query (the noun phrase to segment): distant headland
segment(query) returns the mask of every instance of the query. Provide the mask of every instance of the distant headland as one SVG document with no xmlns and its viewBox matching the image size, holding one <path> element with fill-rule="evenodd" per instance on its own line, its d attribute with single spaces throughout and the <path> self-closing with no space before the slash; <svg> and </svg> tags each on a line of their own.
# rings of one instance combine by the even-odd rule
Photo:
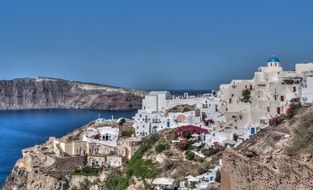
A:
<svg viewBox="0 0 313 190">
<path fill-rule="evenodd" d="M 0 110 L 10 110 L 33 109 L 86 109 L 109 110 L 135 110 L 141 107 L 141 101 L 146 92 L 141 90 L 130 89 L 110 86 L 106 85 L 91 83 L 80 82 L 48 77 L 39 77 L 35 78 L 19 78 L 11 80 L 0 80 Z"/>
</svg>

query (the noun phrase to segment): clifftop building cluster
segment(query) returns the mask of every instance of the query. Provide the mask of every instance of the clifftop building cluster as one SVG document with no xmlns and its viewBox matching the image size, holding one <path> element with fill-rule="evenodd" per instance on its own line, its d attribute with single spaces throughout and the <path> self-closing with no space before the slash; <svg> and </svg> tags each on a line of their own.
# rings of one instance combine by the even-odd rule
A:
<svg viewBox="0 0 313 190">
<path fill-rule="evenodd" d="M 267 127 L 270 119 L 286 112 L 289 107 L 291 100 L 296 99 L 300 100 L 303 105 L 313 104 L 313 63 L 306 63 L 296 64 L 294 71 L 284 71 L 281 65 L 279 58 L 273 56 L 269 58 L 265 67 L 259 67 L 252 79 L 246 80 L 233 80 L 228 84 L 221 84 L 219 90 L 216 92 L 199 96 L 191 96 L 187 93 L 180 95 L 172 95 L 167 91 L 151 91 L 142 101 L 142 108 L 137 112 L 128 128 L 130 135 L 123 137 L 119 127 L 111 127 L 115 124 L 110 125 L 106 125 L 109 120 L 98 119 L 92 127 L 88 127 L 76 140 L 54 140 L 54 152 L 58 157 L 86 156 L 89 165 L 97 165 L 115 167 L 120 167 L 125 161 L 130 159 L 141 143 L 141 138 L 168 128 L 197 128 L 206 132 L 194 134 L 200 142 L 194 144 L 197 146 L 204 144 L 208 147 L 219 145 L 225 146 L 226 145 L 236 146 L 246 139 L 255 134 L 261 129 Z M 110 122 L 119 123 L 119 121 L 110 120 Z"/>
<path fill-rule="evenodd" d="M 253 135 L 260 129 L 268 126 L 268 123 L 271 118 L 286 112 L 292 99 L 299 98 L 303 104 L 313 104 L 313 63 L 306 63 L 296 64 L 294 71 L 284 71 L 279 58 L 275 56 L 271 56 L 268 60 L 266 66 L 258 68 L 252 79 L 246 80 L 233 80 L 228 84 L 221 84 L 217 93 L 213 94 L 207 94 L 197 97 L 188 95 L 187 93 L 182 96 L 175 96 L 166 91 L 152 91 L 145 97 L 142 103 L 142 109 L 140 109 L 134 118 L 134 126 L 136 136 L 146 136 L 151 133 L 155 133 L 163 129 L 170 128 L 174 128 L 185 125 L 193 125 L 205 128 L 209 131 L 204 140 L 209 146 L 215 143 L 224 144 L 239 144 L 241 140 L 246 139 Z M 239 142 L 234 142 L 234 138 L 239 139 Z"/>
</svg>

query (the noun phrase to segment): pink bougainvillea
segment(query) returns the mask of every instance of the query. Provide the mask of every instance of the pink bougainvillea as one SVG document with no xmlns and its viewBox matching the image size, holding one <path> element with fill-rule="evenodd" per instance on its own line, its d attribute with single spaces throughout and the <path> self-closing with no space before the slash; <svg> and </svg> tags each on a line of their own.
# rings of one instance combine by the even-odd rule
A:
<svg viewBox="0 0 313 190">
<path fill-rule="evenodd" d="M 176 133 L 178 136 L 182 136 L 183 132 L 186 131 L 190 132 L 190 134 L 195 134 L 193 133 L 201 134 L 203 133 L 208 134 L 208 130 L 207 129 L 203 129 L 203 128 L 192 125 L 185 125 L 187 126 L 183 126 L 176 128 Z"/>
</svg>

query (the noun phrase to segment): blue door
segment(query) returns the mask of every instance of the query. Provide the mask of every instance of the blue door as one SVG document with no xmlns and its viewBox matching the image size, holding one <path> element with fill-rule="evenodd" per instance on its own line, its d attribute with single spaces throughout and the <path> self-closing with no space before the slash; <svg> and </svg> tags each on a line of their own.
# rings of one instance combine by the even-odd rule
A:
<svg viewBox="0 0 313 190">
<path fill-rule="evenodd" d="M 253 135 L 256 133 L 256 128 L 252 127 L 254 128 L 250 128 L 250 134 Z"/>
<path fill-rule="evenodd" d="M 170 121 L 168 119 L 167 124 L 167 128 L 170 128 Z"/>
</svg>

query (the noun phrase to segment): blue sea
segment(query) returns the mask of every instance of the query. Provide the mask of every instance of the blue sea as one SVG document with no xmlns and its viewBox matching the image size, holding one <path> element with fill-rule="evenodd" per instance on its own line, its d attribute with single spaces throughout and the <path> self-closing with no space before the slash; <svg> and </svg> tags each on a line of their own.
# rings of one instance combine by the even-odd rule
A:
<svg viewBox="0 0 313 190">
<path fill-rule="evenodd" d="M 16 161 L 22 157 L 21 151 L 22 149 L 46 142 L 50 136 L 61 137 L 74 130 L 86 124 L 90 121 L 98 118 L 99 115 L 104 118 L 111 119 L 112 115 L 116 118 L 123 117 L 130 118 L 135 115 L 136 111 L 105 111 L 83 110 L 25 110 L 21 111 L 0 111 L 0 188 L 11 171 Z"/>
</svg>

